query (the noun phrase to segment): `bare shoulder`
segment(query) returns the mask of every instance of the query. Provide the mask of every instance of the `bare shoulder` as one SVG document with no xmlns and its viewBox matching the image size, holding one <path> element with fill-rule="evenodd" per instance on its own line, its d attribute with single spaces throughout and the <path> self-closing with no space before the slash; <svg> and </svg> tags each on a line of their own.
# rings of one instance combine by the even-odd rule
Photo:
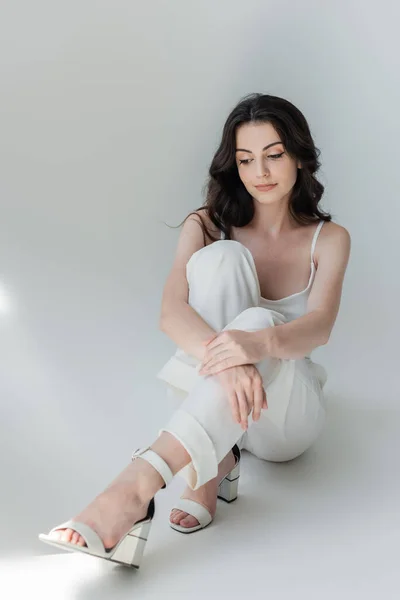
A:
<svg viewBox="0 0 400 600">
<path fill-rule="evenodd" d="M 342 239 L 346 238 L 350 239 L 350 235 L 347 229 L 341 225 L 332 221 L 328 222 L 325 222 L 323 227 L 321 231 L 321 235 L 333 237 L 337 239 L 343 238 Z"/>
<path fill-rule="evenodd" d="M 214 235 L 217 229 L 208 215 L 206 210 L 197 210 L 190 213 L 185 219 L 179 237 L 174 260 L 173 269 L 184 270 L 188 261 L 193 254 L 216 239 L 210 239 L 209 234 Z"/>
<path fill-rule="evenodd" d="M 324 258 L 329 259 L 333 259 L 336 257 L 347 264 L 349 258 L 351 246 L 351 239 L 349 231 L 344 227 L 332 221 L 328 222 L 325 222 L 320 232 L 315 249 L 315 261 L 317 266 Z"/>
<path fill-rule="evenodd" d="M 207 235 L 207 231 L 214 237 L 219 239 L 220 235 L 220 231 L 214 224 L 211 220 L 208 213 L 207 208 L 194 211 L 187 217 L 187 221 L 196 222 L 203 232 L 204 234 L 204 245 L 207 245 L 215 241 Z"/>
</svg>

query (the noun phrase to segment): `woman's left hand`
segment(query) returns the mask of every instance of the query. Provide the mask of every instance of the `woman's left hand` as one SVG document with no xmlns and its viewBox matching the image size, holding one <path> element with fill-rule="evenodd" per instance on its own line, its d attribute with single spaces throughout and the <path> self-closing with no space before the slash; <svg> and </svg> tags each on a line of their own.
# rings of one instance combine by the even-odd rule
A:
<svg viewBox="0 0 400 600">
<path fill-rule="evenodd" d="M 203 343 L 207 348 L 199 373 L 201 376 L 213 375 L 228 368 L 240 365 L 251 364 L 257 363 L 267 356 L 265 337 L 265 330 L 261 330 L 250 332 L 239 330 L 225 330 Z"/>
</svg>

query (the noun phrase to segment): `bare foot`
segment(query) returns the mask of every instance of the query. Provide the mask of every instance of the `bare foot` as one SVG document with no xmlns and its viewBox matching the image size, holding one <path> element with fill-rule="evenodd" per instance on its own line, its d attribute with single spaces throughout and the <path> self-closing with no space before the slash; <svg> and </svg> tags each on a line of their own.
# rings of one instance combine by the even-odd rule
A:
<svg viewBox="0 0 400 600">
<path fill-rule="evenodd" d="M 133 460 L 118 477 L 81 512 L 73 520 L 85 523 L 89 526 L 100 536 L 106 549 L 112 548 L 133 526 L 136 522 L 146 517 L 150 500 L 162 486 L 164 482 L 159 474 L 146 460 Z M 85 539 L 72 529 L 58 529 L 50 535 L 55 539 L 68 542 L 82 546 L 86 546 Z"/>
<path fill-rule="evenodd" d="M 220 462 L 217 477 L 209 481 L 195 491 L 187 486 L 182 498 L 193 500 L 205 506 L 209 511 L 213 519 L 216 513 L 218 485 L 221 481 L 234 467 L 236 463 L 236 459 L 232 451 Z M 172 509 L 170 516 L 170 522 L 181 526 L 190 528 L 199 524 L 198 520 L 193 516 L 185 512 L 178 509 Z"/>
</svg>

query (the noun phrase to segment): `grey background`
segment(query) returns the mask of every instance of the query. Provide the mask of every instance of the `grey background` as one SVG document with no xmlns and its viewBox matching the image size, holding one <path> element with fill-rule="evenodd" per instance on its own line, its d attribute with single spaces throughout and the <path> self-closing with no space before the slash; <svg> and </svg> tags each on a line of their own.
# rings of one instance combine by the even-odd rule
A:
<svg viewBox="0 0 400 600">
<path fill-rule="evenodd" d="M 0 547 L 0 557 L 27 556 L 57 553 L 37 540 L 37 534 L 76 514 L 125 466 L 133 450 L 152 441 L 173 409 L 156 374 L 176 347 L 158 328 L 161 294 L 174 254 L 180 229 L 169 229 L 163 222 L 176 225 L 203 202 L 202 188 L 227 115 L 243 95 L 256 91 L 283 96 L 298 106 L 308 119 L 322 162 L 320 178 L 326 189 L 322 206 L 352 234 L 352 249 L 339 316 L 329 345 L 314 351 L 313 359 L 325 365 L 329 376 L 326 391 L 333 414 L 351 414 L 355 425 L 366 420 L 375 432 L 374 418 L 365 412 L 379 410 L 395 423 L 399 400 L 398 351 L 400 289 L 398 260 L 400 95 L 398 24 L 400 12 L 397 2 L 319 1 L 153 0 L 147 2 L 16 0 L 0 4 L 0 403 L 1 531 L 7 543 Z M 164 506 L 160 523 L 169 537 L 168 509 L 177 491 Z M 332 448 L 344 443 L 343 426 L 337 426 Z M 377 452 L 388 441 L 385 436 L 377 441 Z"/>
</svg>

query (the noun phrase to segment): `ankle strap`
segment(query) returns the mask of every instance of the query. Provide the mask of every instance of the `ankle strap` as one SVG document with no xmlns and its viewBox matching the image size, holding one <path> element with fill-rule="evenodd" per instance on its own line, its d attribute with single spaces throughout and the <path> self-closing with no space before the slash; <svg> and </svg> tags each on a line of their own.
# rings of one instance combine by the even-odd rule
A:
<svg viewBox="0 0 400 600">
<path fill-rule="evenodd" d="M 156 453 L 148 447 L 141 449 L 137 449 L 132 455 L 132 461 L 139 457 L 145 460 L 151 464 L 158 472 L 161 476 L 165 482 L 161 489 L 163 489 L 170 483 L 173 478 L 173 474 L 171 470 L 165 461 Z"/>
</svg>

